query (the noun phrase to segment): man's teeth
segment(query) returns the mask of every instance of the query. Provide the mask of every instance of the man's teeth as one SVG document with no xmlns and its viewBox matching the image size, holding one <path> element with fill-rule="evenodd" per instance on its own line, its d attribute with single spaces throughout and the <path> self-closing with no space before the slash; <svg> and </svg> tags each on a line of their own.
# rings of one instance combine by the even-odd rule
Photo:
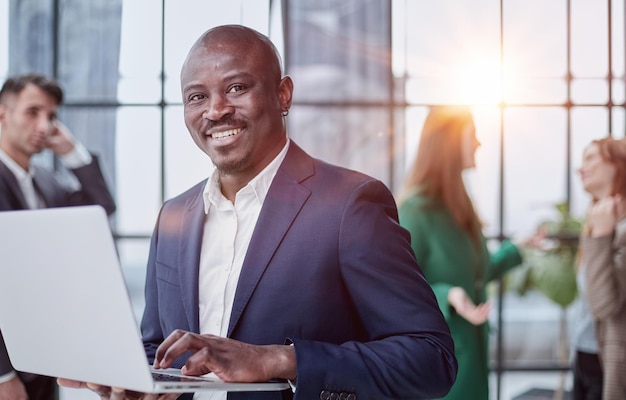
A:
<svg viewBox="0 0 626 400">
<path fill-rule="evenodd" d="M 239 128 L 237 129 L 233 129 L 221 132 L 217 132 L 212 134 L 212 137 L 215 139 L 220 139 L 225 137 L 232 136 L 237 134 L 242 130 Z"/>
</svg>

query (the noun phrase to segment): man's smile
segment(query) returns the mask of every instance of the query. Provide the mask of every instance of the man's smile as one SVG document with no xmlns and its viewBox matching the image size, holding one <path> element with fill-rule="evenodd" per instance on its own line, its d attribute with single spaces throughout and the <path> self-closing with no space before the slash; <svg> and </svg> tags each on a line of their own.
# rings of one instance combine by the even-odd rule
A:
<svg viewBox="0 0 626 400">
<path fill-rule="evenodd" d="M 234 129 L 230 129 L 225 131 L 209 133 L 211 134 L 208 135 L 214 139 L 221 139 L 239 134 L 242 130 L 241 128 L 238 128 Z"/>
</svg>

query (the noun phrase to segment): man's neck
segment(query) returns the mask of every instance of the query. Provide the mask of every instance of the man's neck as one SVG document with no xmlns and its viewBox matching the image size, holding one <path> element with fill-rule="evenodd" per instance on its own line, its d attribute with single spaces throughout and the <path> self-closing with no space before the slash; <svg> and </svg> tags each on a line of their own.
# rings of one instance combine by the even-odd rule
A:
<svg viewBox="0 0 626 400">
<path fill-rule="evenodd" d="M 288 140 L 286 136 L 280 147 L 277 147 L 274 152 L 268 153 L 264 160 L 253 168 L 245 171 L 233 171 L 232 173 L 222 171 L 218 169 L 218 180 L 221 192 L 228 200 L 235 204 L 236 193 L 247 185 L 258 176 L 266 171 L 269 166 L 276 161 L 276 160 L 283 151 L 286 153 L 288 145 Z"/>
<path fill-rule="evenodd" d="M 2 145 L 0 142 L 0 149 L 19 166 L 26 171 L 29 171 L 30 167 L 30 157 L 12 149 Z"/>
<path fill-rule="evenodd" d="M 222 193 L 230 202 L 234 204 L 237 192 L 242 188 L 246 186 L 250 181 L 250 179 L 244 180 L 237 179 L 237 177 L 230 175 L 225 175 L 219 174 L 219 181 L 220 189 Z"/>
</svg>

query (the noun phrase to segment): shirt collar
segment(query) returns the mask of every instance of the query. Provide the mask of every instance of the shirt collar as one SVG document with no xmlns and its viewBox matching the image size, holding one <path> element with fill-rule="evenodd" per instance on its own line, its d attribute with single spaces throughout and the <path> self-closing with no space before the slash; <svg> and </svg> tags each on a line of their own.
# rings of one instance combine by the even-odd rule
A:
<svg viewBox="0 0 626 400">
<path fill-rule="evenodd" d="M 15 176 L 18 181 L 23 180 L 27 178 L 32 179 L 34 174 L 34 170 L 31 166 L 28 171 L 23 169 L 20 165 L 15 162 L 10 156 L 0 149 L 0 161 L 2 161 Z"/>
<path fill-rule="evenodd" d="M 272 182 L 280 166 L 286 155 L 290 142 L 289 138 L 287 138 L 286 144 L 277 156 L 256 176 L 245 186 L 238 191 L 238 194 L 249 187 L 254 194 L 258 202 L 262 205 Z M 203 193 L 204 209 L 207 215 L 211 205 L 217 206 L 224 198 L 220 188 L 218 170 L 214 169 L 205 186 Z"/>
</svg>

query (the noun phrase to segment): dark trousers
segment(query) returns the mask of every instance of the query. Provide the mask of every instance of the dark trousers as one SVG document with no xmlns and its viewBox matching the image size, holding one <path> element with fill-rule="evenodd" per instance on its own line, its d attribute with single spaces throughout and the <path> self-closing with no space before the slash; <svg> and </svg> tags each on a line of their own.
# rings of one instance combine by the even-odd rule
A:
<svg viewBox="0 0 626 400">
<path fill-rule="evenodd" d="M 574 375 L 573 390 L 573 400 L 602 400 L 602 395 L 603 377 L 602 370 L 598 355 L 577 351 L 574 362 L 573 371 Z"/>
<path fill-rule="evenodd" d="M 27 373 L 17 372 L 25 386 L 29 400 L 54 400 L 58 399 L 58 388 L 55 378 Z"/>
</svg>

